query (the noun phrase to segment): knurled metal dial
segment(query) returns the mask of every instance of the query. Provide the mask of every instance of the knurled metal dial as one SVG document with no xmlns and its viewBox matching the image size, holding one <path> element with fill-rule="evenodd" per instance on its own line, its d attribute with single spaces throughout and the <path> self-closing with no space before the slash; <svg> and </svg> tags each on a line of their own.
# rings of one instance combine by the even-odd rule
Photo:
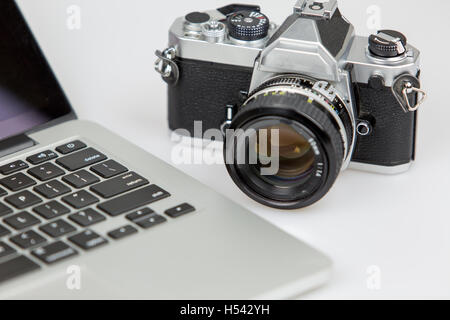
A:
<svg viewBox="0 0 450 320">
<path fill-rule="evenodd" d="M 384 58 L 390 58 L 400 56 L 406 52 L 407 39 L 402 33 L 392 30 L 381 30 L 375 35 L 371 35 L 369 38 L 369 46 L 370 52 L 376 56 Z"/>
<path fill-rule="evenodd" d="M 241 11 L 231 15 L 228 19 L 228 24 L 230 36 L 235 39 L 245 41 L 254 41 L 266 38 L 268 34 L 270 26 L 270 22 L 268 17 L 260 12 L 254 11 Z"/>
</svg>

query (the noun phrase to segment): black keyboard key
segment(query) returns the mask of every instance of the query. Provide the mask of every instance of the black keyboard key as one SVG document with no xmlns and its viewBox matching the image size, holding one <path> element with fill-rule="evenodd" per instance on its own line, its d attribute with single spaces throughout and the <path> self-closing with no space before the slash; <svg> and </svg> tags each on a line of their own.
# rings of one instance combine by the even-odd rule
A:
<svg viewBox="0 0 450 320">
<path fill-rule="evenodd" d="M 49 199 L 52 199 L 57 197 L 71 192 L 72 190 L 68 187 L 59 181 L 57 180 L 53 180 L 53 181 L 40 185 L 34 188 L 34 191 Z"/>
<path fill-rule="evenodd" d="M 7 195 L 7 193 L 4 189 L 0 188 L 0 197 L 6 195 Z"/>
<path fill-rule="evenodd" d="M 32 175 L 34 177 L 42 181 L 48 181 L 57 177 L 64 175 L 65 172 L 52 163 L 46 163 L 33 168 L 29 170 L 28 169 L 28 173 Z"/>
<path fill-rule="evenodd" d="M 40 220 L 35 217 L 27 212 L 24 212 L 20 213 L 4 219 L 4 222 L 13 228 L 20 231 L 21 230 L 31 227 L 40 223 Z"/>
<path fill-rule="evenodd" d="M 22 192 L 9 196 L 5 198 L 5 201 L 12 205 L 18 209 L 24 209 L 31 206 L 38 204 L 42 202 L 42 199 L 41 199 L 29 191 L 22 191 Z"/>
<path fill-rule="evenodd" d="M 35 165 L 41 164 L 45 162 L 49 161 L 58 157 L 56 153 L 52 151 L 48 150 L 47 151 L 41 152 L 35 155 L 28 157 L 26 160 L 32 164 Z"/>
<path fill-rule="evenodd" d="M 150 215 L 154 214 L 155 212 L 149 208 L 143 208 L 145 209 L 139 210 L 137 211 L 127 215 L 126 218 L 131 221 L 134 222 L 143 218 Z"/>
<path fill-rule="evenodd" d="M 16 250 L 11 247 L 3 242 L 0 242 L 0 258 L 3 258 L 16 253 Z"/>
<path fill-rule="evenodd" d="M 110 198 L 127 192 L 136 189 L 145 185 L 149 184 L 149 181 L 137 174 L 133 172 L 114 178 L 106 181 L 91 187 L 91 190 L 104 198 Z"/>
<path fill-rule="evenodd" d="M 24 256 L 20 256 L 11 260 L 1 263 L 0 264 L 0 283 L 4 282 L 23 275 L 36 270 L 40 270 L 40 266 Z"/>
<path fill-rule="evenodd" d="M 75 173 L 66 176 L 62 178 L 63 181 L 67 183 L 73 187 L 78 189 L 86 187 L 95 183 L 100 182 L 100 179 L 94 175 L 85 170 L 82 170 Z"/>
<path fill-rule="evenodd" d="M 136 221 L 136 224 L 145 229 L 148 229 L 163 223 L 167 221 L 167 219 L 159 215 L 155 214 L 148 216 L 138 221 Z"/>
<path fill-rule="evenodd" d="M 59 241 L 49 245 L 36 249 L 31 253 L 36 257 L 42 261 L 47 264 L 53 264 L 77 255 L 78 253 L 77 251 L 68 245 L 61 241 Z"/>
<path fill-rule="evenodd" d="M 10 238 L 10 241 L 18 246 L 23 249 L 28 249 L 36 246 L 46 242 L 46 239 L 34 231 L 30 230 L 32 231 L 25 232 L 14 237 Z"/>
<path fill-rule="evenodd" d="M 25 169 L 29 167 L 28 164 L 21 160 L 19 160 L 14 162 L 0 167 L 0 173 L 4 175 L 7 175 L 12 174 Z"/>
<path fill-rule="evenodd" d="M 34 180 L 22 173 L 19 173 L 12 176 L 7 177 L 0 180 L 0 184 L 12 191 L 19 191 L 23 189 L 27 188 L 36 184 Z"/>
<path fill-rule="evenodd" d="M 90 250 L 106 244 L 109 242 L 107 240 L 96 233 L 90 230 L 86 230 L 86 231 L 71 237 L 67 239 L 79 247 L 85 250 Z"/>
<path fill-rule="evenodd" d="M 67 222 L 63 220 L 58 220 L 43 226 L 39 228 L 41 229 L 40 230 L 53 238 L 58 238 L 71 233 L 75 232 L 77 229 L 73 226 Z"/>
<path fill-rule="evenodd" d="M 107 161 L 92 167 L 91 170 L 102 177 L 106 179 L 108 179 L 119 175 L 128 171 L 128 169 L 122 165 L 113 160 L 108 160 L 110 161 Z"/>
<path fill-rule="evenodd" d="M 1 238 L 10 234 L 11 234 L 11 231 L 10 231 L 6 228 L 4 226 L 0 225 L 0 238 Z"/>
<path fill-rule="evenodd" d="M 56 201 L 53 201 L 48 203 L 34 208 L 33 211 L 42 217 L 48 220 L 54 219 L 55 218 L 69 213 L 71 209 L 69 209 L 60 203 Z"/>
<path fill-rule="evenodd" d="M 107 213 L 112 216 L 117 216 L 119 215 L 147 205 L 154 202 L 155 202 L 171 196 L 168 192 L 155 185 L 151 185 L 149 186 L 138 190 L 122 196 L 101 204 L 98 207 L 103 211 Z"/>
<path fill-rule="evenodd" d="M 130 225 L 126 225 L 128 226 L 125 226 L 116 230 L 112 231 L 108 233 L 108 236 L 112 238 L 112 239 L 119 240 L 137 233 L 138 231 L 137 229 Z"/>
<path fill-rule="evenodd" d="M 171 217 L 172 218 L 177 218 L 186 214 L 191 213 L 195 211 L 195 208 L 192 206 L 186 203 L 185 203 L 176 207 L 169 209 L 165 211 L 165 214 Z"/>
<path fill-rule="evenodd" d="M 11 209 L 5 205 L 1 203 L 0 204 L 0 217 L 2 217 L 12 213 L 13 212 L 12 209 Z"/>
<path fill-rule="evenodd" d="M 81 209 L 98 202 L 100 200 L 88 192 L 83 190 L 78 192 L 62 198 L 62 200 L 76 209 Z"/>
<path fill-rule="evenodd" d="M 77 140 L 64 145 L 60 146 L 56 148 L 56 151 L 64 155 L 66 155 L 83 149 L 87 147 L 84 143 L 78 140 Z"/>
<path fill-rule="evenodd" d="M 68 156 L 61 158 L 56 161 L 58 164 L 71 171 L 75 171 L 86 167 L 103 161 L 107 159 L 105 155 L 92 148 L 87 149 Z"/>
<path fill-rule="evenodd" d="M 88 227 L 106 220 L 106 218 L 101 214 L 94 210 L 89 208 L 85 210 L 69 216 L 69 219 L 76 223 L 82 227 Z"/>
</svg>

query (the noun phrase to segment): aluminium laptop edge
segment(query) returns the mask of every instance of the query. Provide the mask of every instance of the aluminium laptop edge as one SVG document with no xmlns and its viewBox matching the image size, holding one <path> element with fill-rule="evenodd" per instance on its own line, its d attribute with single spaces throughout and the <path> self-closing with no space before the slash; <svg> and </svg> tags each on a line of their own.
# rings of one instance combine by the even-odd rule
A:
<svg viewBox="0 0 450 320">
<path fill-rule="evenodd" d="M 7 170 L 0 174 L 1 204 L 11 211 L 3 211 L 0 224 L 9 233 L 0 233 L 0 299 L 275 299 L 292 298 L 321 285 L 329 279 L 331 264 L 328 258 L 218 194 L 212 190 L 111 132 L 94 123 L 75 120 L 75 114 L 39 48 L 14 1 L 1 1 L 0 6 L 0 151 L 0 168 L 16 163 L 12 173 Z M 148 183 L 116 195 L 104 195 L 113 187 L 104 185 L 112 180 L 123 179 L 131 172 L 140 176 L 133 183 L 148 179 Z M 99 181 L 89 186 L 81 187 L 68 183 L 66 177 L 77 173 L 83 170 Z M 45 212 L 45 204 L 56 202 L 71 211 L 52 216 L 52 211 Z M 138 208 L 118 210 L 126 202 L 132 201 L 139 192 L 142 204 Z M 135 231 L 126 238 L 115 240 L 110 231 L 124 231 L 124 225 Z M 66 231 L 57 236 L 47 229 L 56 226 L 55 222 L 69 224 L 72 230 L 61 228 L 52 231 Z M 88 198 L 80 195 L 83 190 L 97 200 L 86 206 L 78 206 L 80 198 L 84 201 Z M 81 169 L 72 162 L 83 152 L 88 165 Z M 156 212 L 139 220 L 130 220 L 130 215 L 137 212 Z M 111 178 L 104 172 L 107 168 L 114 170 L 121 168 L 127 172 Z M 143 190 L 156 188 L 150 196 L 161 197 L 142 202 Z M 48 192 L 60 191 L 67 188 L 67 193 L 52 197 Z M 117 167 L 101 166 L 112 159 Z M 62 173 L 46 181 L 45 174 Z M 34 202 L 22 205 L 21 200 L 29 201 L 32 194 Z M 189 203 L 187 214 L 182 215 L 186 208 L 179 205 Z M 34 181 L 22 189 L 20 183 Z M 102 190 L 96 190 L 95 185 L 106 186 Z M 89 210 L 97 215 L 84 214 Z M 86 217 L 95 219 L 89 222 Z"/>
</svg>

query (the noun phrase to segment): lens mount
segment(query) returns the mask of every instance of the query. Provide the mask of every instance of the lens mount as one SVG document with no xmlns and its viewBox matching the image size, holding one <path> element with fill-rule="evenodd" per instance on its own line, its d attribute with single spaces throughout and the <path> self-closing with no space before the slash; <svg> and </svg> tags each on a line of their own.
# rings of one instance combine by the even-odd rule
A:
<svg viewBox="0 0 450 320">
<path fill-rule="evenodd" d="M 288 75 L 271 79 L 252 93 L 236 115 L 226 135 L 224 153 L 228 172 L 241 190 L 256 201 L 268 206 L 281 209 L 296 209 L 306 207 L 313 204 L 324 197 L 334 184 L 345 162 L 351 155 L 355 130 L 351 115 L 346 105 L 333 88 L 325 83 L 308 78 Z M 279 139 L 277 143 L 268 141 L 270 146 L 278 151 L 278 171 L 271 175 L 265 175 L 262 170 L 264 165 L 246 162 L 241 162 L 242 158 L 249 159 L 252 152 L 256 149 L 259 156 L 264 153 L 259 151 L 258 132 L 274 129 L 278 130 Z"/>
</svg>

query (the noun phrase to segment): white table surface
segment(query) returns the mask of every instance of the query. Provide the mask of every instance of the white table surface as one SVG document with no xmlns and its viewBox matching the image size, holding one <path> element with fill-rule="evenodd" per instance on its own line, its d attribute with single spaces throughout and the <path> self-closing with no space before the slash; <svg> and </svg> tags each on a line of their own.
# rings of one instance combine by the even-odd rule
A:
<svg viewBox="0 0 450 320">
<path fill-rule="evenodd" d="M 367 8 L 374 5 L 381 9 L 382 26 L 405 32 L 410 42 L 422 50 L 423 83 L 430 96 L 421 112 L 417 162 L 409 173 L 397 176 L 384 176 L 352 171 L 344 172 L 334 188 L 326 198 L 313 207 L 295 212 L 283 212 L 264 207 L 250 200 L 237 189 L 221 165 L 176 165 L 179 169 L 215 189 L 291 234 L 309 243 L 329 255 L 335 263 L 333 279 L 328 285 L 306 296 L 312 299 L 369 298 L 450 298 L 450 143 L 448 131 L 450 117 L 449 94 L 449 23 L 450 2 L 441 0 L 419 1 L 362 0 L 358 1 L 340 0 L 341 11 L 354 24 L 358 34 L 369 35 Z M 80 118 L 95 121 L 127 138 L 167 162 L 171 162 L 171 153 L 174 146 L 167 127 L 166 96 L 165 85 L 153 69 L 154 51 L 167 46 L 167 30 L 174 19 L 191 11 L 215 8 L 227 4 L 226 0 L 159 1 L 139 0 L 18 0 L 40 41 Z M 280 24 L 291 12 L 294 0 L 275 1 L 259 0 L 264 12 Z M 77 5 L 81 10 L 81 30 L 71 30 L 66 26 L 68 15 L 66 10 L 71 5 Z M 380 286 L 368 286 L 368 281 Z"/>
</svg>

